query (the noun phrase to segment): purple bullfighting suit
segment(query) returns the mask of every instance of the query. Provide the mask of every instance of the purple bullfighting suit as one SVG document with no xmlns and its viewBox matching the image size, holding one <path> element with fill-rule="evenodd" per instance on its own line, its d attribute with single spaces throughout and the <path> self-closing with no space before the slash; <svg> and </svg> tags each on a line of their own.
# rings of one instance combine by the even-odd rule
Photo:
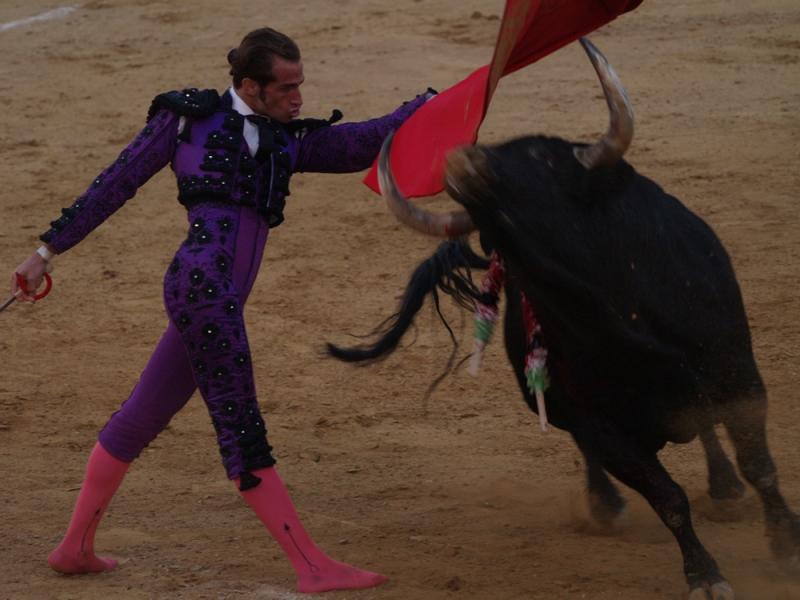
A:
<svg viewBox="0 0 800 600">
<path fill-rule="evenodd" d="M 146 127 L 75 203 L 62 214 L 40 238 L 60 253 L 74 246 L 124 204 L 151 177 L 169 163 L 177 177 L 179 201 L 188 208 L 189 230 L 165 275 L 164 301 L 171 322 L 131 395 L 100 433 L 100 442 L 111 455 L 128 462 L 134 460 L 199 388 L 211 414 L 228 478 L 240 478 L 242 490 L 256 486 L 261 481 L 250 472 L 275 464 L 258 406 L 242 310 L 257 273 L 269 229 L 281 224 L 292 172 L 352 172 L 368 168 L 386 137 L 427 100 L 423 94 L 384 117 L 357 123 L 331 124 L 342 116 L 337 110 L 330 120 L 303 119 L 283 124 L 265 117 L 245 116 L 233 109 L 231 90 L 220 96 L 213 90 L 189 90 L 158 95 L 151 106 Z M 252 156 L 244 132 L 246 118 L 255 123 L 259 133 L 258 150 Z"/>
</svg>

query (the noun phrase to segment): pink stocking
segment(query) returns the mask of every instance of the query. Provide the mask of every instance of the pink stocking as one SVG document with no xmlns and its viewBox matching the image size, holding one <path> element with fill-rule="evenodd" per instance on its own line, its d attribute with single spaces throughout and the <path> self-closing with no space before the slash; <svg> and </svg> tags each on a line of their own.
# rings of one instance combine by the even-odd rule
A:
<svg viewBox="0 0 800 600">
<path fill-rule="evenodd" d="M 118 565 L 116 560 L 96 556 L 94 552 L 94 538 L 97 527 L 107 507 L 127 472 L 130 463 L 122 462 L 111 455 L 97 442 L 90 455 L 85 476 L 67 532 L 61 543 L 48 557 L 48 563 L 55 571 L 70 574 L 100 572 L 113 569 Z"/>
<path fill-rule="evenodd" d="M 318 548 L 302 526 L 286 489 L 276 470 L 272 467 L 252 471 L 254 475 L 262 480 L 257 486 L 240 493 L 282 548 L 297 574 L 297 591 L 305 593 L 313 593 L 331 590 L 362 589 L 377 586 L 388 579 L 382 575 L 357 569 L 349 565 L 334 561 Z"/>
</svg>

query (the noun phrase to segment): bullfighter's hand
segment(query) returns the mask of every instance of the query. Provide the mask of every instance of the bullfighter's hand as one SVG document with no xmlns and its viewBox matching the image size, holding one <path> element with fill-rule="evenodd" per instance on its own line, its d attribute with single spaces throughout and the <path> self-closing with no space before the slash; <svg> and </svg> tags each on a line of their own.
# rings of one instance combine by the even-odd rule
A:
<svg viewBox="0 0 800 600">
<path fill-rule="evenodd" d="M 19 301 L 34 302 L 35 293 L 41 284 L 45 273 L 49 264 L 37 253 L 35 252 L 19 265 L 11 276 L 11 294 L 17 296 Z M 27 282 L 27 293 L 23 292 L 18 285 L 16 274 L 22 275 Z"/>
</svg>

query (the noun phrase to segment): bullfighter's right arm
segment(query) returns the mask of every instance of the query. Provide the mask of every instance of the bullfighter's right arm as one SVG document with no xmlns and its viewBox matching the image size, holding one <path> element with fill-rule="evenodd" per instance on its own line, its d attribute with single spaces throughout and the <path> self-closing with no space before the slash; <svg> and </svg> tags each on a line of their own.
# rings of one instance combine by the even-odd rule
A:
<svg viewBox="0 0 800 600">
<path fill-rule="evenodd" d="M 62 215 L 51 223 L 51 228 L 39 238 L 57 253 L 62 253 L 78 243 L 135 195 L 137 189 L 171 161 L 177 144 L 179 115 L 172 111 L 162 108 L 151 117 L 146 126 L 112 164 L 108 167 L 92 182 L 87 191 L 69 207 L 62 210 Z"/>
</svg>

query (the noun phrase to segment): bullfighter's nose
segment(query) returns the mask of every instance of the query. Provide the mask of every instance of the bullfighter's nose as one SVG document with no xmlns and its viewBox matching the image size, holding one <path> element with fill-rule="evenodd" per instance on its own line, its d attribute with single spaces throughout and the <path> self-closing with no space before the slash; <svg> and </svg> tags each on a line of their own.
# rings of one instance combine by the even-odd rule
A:
<svg viewBox="0 0 800 600">
<path fill-rule="evenodd" d="M 481 196 L 481 192 L 486 191 L 489 172 L 486 150 L 483 146 L 465 146 L 456 149 L 449 154 L 446 160 L 445 177 L 446 188 L 449 194 L 461 204 L 467 204 Z"/>
</svg>

